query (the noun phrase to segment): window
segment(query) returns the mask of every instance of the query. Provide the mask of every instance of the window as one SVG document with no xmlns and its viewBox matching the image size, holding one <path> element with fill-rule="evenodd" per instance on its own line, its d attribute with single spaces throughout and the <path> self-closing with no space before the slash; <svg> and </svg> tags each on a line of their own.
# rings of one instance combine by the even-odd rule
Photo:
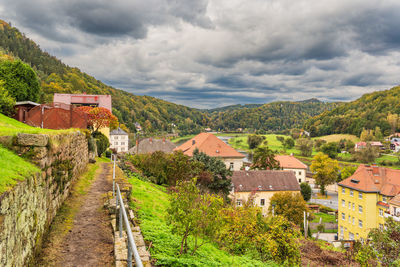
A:
<svg viewBox="0 0 400 267">
<path fill-rule="evenodd" d="M 343 226 L 340 226 L 340 234 L 342 237 L 344 233 L 343 229 Z"/>
<path fill-rule="evenodd" d="M 363 227 L 363 223 L 362 220 L 359 220 L 359 227 L 362 228 Z"/>
<path fill-rule="evenodd" d="M 118 145 L 118 142 L 115 142 L 115 145 Z"/>
<path fill-rule="evenodd" d="M 342 206 L 345 207 L 345 200 L 342 200 Z"/>
<path fill-rule="evenodd" d="M 359 193 L 359 199 L 362 199 L 363 197 L 363 195 L 360 191 Z"/>
<path fill-rule="evenodd" d="M 265 206 L 265 199 L 261 199 L 260 202 L 260 206 Z"/>
<path fill-rule="evenodd" d="M 300 176 L 302 174 L 300 170 L 298 173 Z"/>
<path fill-rule="evenodd" d="M 299 183 L 301 183 L 301 179 L 298 179 Z"/>
<path fill-rule="evenodd" d="M 382 197 L 383 202 L 387 203 L 385 202 L 387 202 L 387 197 L 385 196 Z"/>
<path fill-rule="evenodd" d="M 230 162 L 230 168 L 229 168 L 232 172 L 234 169 L 234 163 L 232 162 Z"/>
<path fill-rule="evenodd" d="M 359 234 L 357 232 L 356 237 L 356 239 L 359 239 Z"/>
<path fill-rule="evenodd" d="M 362 213 L 363 212 L 363 208 L 360 204 L 359 206 L 359 213 Z"/>
<path fill-rule="evenodd" d="M 352 224 L 355 225 L 355 219 L 356 218 L 352 217 Z"/>
<path fill-rule="evenodd" d="M 342 194 L 345 194 L 345 188 L 342 188 Z"/>
<path fill-rule="evenodd" d="M 379 216 L 383 217 L 383 209 L 380 209 L 379 207 Z"/>
<path fill-rule="evenodd" d="M 349 240 L 354 240 L 354 234 L 350 232 L 349 233 Z"/>
<path fill-rule="evenodd" d="M 354 191 L 352 190 L 350 190 L 350 196 L 354 197 L 352 196 L 354 196 Z"/>
<path fill-rule="evenodd" d="M 355 211 L 355 204 L 353 202 L 352 207 L 353 211 Z"/>
<path fill-rule="evenodd" d="M 364 239 L 362 238 L 360 238 L 360 241 L 363 245 L 364 243 Z"/>
<path fill-rule="evenodd" d="M 351 202 L 348 202 L 349 209 L 351 209 Z"/>
<path fill-rule="evenodd" d="M 351 217 L 352 216 L 348 215 L 348 222 L 351 223 Z"/>
<path fill-rule="evenodd" d="M 382 230 L 384 229 L 383 224 L 379 224 L 379 229 Z"/>
<path fill-rule="evenodd" d="M 242 206 L 242 201 L 241 200 L 237 200 L 236 204 L 238 205 L 236 206 Z"/>
<path fill-rule="evenodd" d="M 342 220 L 345 220 L 345 213 L 342 213 Z"/>
<path fill-rule="evenodd" d="M 118 140 L 118 136 L 114 136 L 114 139 L 117 140 Z"/>
<path fill-rule="evenodd" d="M 121 142 L 121 145 L 125 145 L 125 142 Z"/>
<path fill-rule="evenodd" d="M 121 151 L 124 151 L 126 149 L 123 147 L 122 146 Z"/>
</svg>

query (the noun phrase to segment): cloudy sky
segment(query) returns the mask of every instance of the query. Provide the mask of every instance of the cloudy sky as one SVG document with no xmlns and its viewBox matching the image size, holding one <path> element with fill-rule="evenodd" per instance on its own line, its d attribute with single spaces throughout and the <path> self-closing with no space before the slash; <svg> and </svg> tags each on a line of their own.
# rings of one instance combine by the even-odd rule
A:
<svg viewBox="0 0 400 267">
<path fill-rule="evenodd" d="M 61 59 L 70 66 L 75 66 L 108 84 L 139 95 L 146 94 L 184 105 L 200 108 L 215 107 L 240 103 L 263 103 L 279 100 L 302 100 L 314 97 L 327 101 L 353 100 L 365 93 L 390 88 L 400 83 L 400 1 L 396 0 L 295 0 L 112 0 L 1 0 L 0 5 L 0 18 L 16 26 L 45 50 Z"/>
</svg>

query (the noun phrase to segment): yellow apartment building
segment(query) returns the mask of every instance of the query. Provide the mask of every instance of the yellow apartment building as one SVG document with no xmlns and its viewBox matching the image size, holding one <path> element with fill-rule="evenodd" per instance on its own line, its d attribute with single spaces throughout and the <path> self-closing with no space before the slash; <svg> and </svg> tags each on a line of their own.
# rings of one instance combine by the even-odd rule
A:
<svg viewBox="0 0 400 267">
<path fill-rule="evenodd" d="M 357 240 L 364 241 L 368 236 L 369 231 L 374 228 L 383 227 L 386 217 L 391 216 L 391 207 L 389 203 L 396 195 L 400 194 L 400 170 L 395 170 L 376 166 L 360 165 L 353 175 L 339 183 L 338 196 L 339 203 L 338 212 L 339 240 Z"/>
<path fill-rule="evenodd" d="M 261 207 L 263 216 L 267 215 L 271 197 L 278 192 L 283 192 L 300 193 L 300 186 L 293 171 L 273 170 L 256 170 L 248 171 L 242 170 L 244 171 L 234 171 L 231 178 L 233 186 L 230 196 L 235 202 L 237 206 L 242 206 L 249 198 L 251 194 L 254 194 L 254 204 Z"/>
</svg>

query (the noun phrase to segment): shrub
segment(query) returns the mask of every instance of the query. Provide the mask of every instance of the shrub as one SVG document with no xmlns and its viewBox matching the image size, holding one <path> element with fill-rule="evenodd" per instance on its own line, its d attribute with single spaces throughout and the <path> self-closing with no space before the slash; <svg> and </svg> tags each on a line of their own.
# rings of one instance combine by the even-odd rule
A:
<svg viewBox="0 0 400 267">
<path fill-rule="evenodd" d="M 321 205 L 319 209 L 321 213 L 322 212 L 323 213 L 334 212 L 335 210 L 326 206 Z"/>
<path fill-rule="evenodd" d="M 102 154 L 106 151 L 110 144 L 108 139 L 103 133 L 96 131 L 92 133 L 92 135 L 96 142 L 98 156 L 101 157 Z"/>
<path fill-rule="evenodd" d="M 307 201 L 311 199 L 312 190 L 310 185 L 308 183 L 302 182 L 300 185 L 301 190 L 301 194 L 302 194 L 304 200 Z"/>
<path fill-rule="evenodd" d="M 10 95 L 9 94 L 7 90 L 3 87 L 3 84 L 0 80 L 0 113 L 2 113 L 8 116 L 9 116 L 13 115 L 14 111 L 15 99 Z"/>
</svg>

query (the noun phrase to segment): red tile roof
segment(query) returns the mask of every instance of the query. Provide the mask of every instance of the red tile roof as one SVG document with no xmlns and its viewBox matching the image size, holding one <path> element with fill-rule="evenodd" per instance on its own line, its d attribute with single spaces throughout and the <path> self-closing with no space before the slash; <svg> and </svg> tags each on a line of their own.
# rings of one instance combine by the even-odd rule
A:
<svg viewBox="0 0 400 267">
<path fill-rule="evenodd" d="M 272 170 L 259 170 L 255 171 L 234 171 L 231 178 L 235 193 L 236 192 L 241 192 L 264 191 L 300 191 L 300 187 L 294 174 L 292 171 Z"/>
<path fill-rule="evenodd" d="M 237 151 L 231 147 L 214 135 L 210 133 L 201 133 L 173 150 L 182 150 L 185 155 L 192 156 L 195 148 L 198 148 L 200 152 L 203 152 L 210 156 L 214 157 L 231 158 L 244 158 L 245 156 Z"/>
<path fill-rule="evenodd" d="M 389 204 L 386 203 L 381 201 L 379 201 L 378 200 L 377 205 L 379 205 L 383 207 L 389 208 Z"/>
<path fill-rule="evenodd" d="M 399 194 L 393 198 L 389 201 L 389 204 L 393 205 L 400 206 L 400 194 Z"/>
<path fill-rule="evenodd" d="M 400 170 L 396 170 L 382 167 L 365 165 L 361 164 L 358 168 L 353 175 L 339 183 L 339 185 L 350 188 L 365 192 L 376 192 L 388 196 L 394 196 L 400 193 Z"/>
<path fill-rule="evenodd" d="M 303 163 L 299 160 L 293 156 L 287 155 L 276 155 L 275 158 L 280 164 L 281 169 L 282 168 L 301 169 L 307 169 L 307 165 Z"/>
</svg>

